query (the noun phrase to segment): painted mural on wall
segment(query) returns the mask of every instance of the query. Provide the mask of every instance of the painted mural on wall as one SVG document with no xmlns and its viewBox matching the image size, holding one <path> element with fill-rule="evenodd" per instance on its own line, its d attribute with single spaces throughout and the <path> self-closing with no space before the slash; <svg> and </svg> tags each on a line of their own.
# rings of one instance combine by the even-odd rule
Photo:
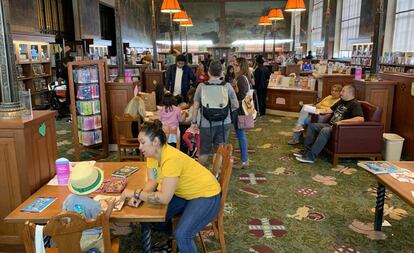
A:
<svg viewBox="0 0 414 253">
<path fill-rule="evenodd" d="M 150 5 L 151 1 L 147 0 L 142 0 L 138 1 L 134 0 L 123 0 L 122 10 L 123 14 L 121 18 L 122 28 L 122 36 L 124 41 L 129 41 L 144 47 L 152 47 L 151 36 L 151 12 Z"/>
<path fill-rule="evenodd" d="M 252 1 L 234 2 L 227 2 L 222 5 L 219 1 L 192 2 L 182 1 L 182 5 L 192 18 L 194 26 L 188 29 L 188 39 L 207 40 L 212 40 L 214 44 L 230 44 L 236 40 L 245 39 L 263 39 L 263 27 L 256 25 L 260 16 L 265 15 L 273 8 L 284 8 L 285 2 L 269 1 L 256 2 Z M 281 38 L 286 39 L 290 37 L 290 32 L 291 14 L 284 12 L 285 20 L 277 22 L 277 38 Z M 169 16 L 165 14 L 160 14 L 160 28 L 159 39 L 169 39 Z M 224 6 L 225 20 L 224 30 L 225 37 L 220 40 L 219 36 L 220 24 L 219 25 L 221 6 Z M 301 29 L 301 37 L 305 38 L 307 23 L 307 14 L 302 17 L 301 26 L 306 29 Z M 271 28 L 268 26 L 266 35 L 269 39 L 272 35 Z M 178 25 L 175 25 L 175 36 L 178 36 Z"/>
</svg>

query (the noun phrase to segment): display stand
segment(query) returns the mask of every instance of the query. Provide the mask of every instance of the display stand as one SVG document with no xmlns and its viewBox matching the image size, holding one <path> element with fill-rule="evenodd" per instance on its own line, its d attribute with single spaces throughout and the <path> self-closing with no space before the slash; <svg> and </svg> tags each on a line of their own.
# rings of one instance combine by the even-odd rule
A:
<svg viewBox="0 0 414 253">
<path fill-rule="evenodd" d="M 74 156 L 76 161 L 80 160 L 81 151 L 86 151 L 92 154 L 91 159 L 100 159 L 108 156 L 108 138 L 107 111 L 105 87 L 105 60 L 97 61 L 86 61 L 70 62 L 68 65 L 69 83 L 71 102 L 71 109 L 73 124 L 74 148 Z"/>
<path fill-rule="evenodd" d="M 48 85 L 51 81 L 50 47 L 48 43 L 40 42 L 14 41 L 16 64 L 17 79 L 19 86 L 19 90 L 30 90 L 31 94 L 33 109 L 47 109 L 49 106 L 49 96 L 50 92 L 48 88 Z"/>
</svg>

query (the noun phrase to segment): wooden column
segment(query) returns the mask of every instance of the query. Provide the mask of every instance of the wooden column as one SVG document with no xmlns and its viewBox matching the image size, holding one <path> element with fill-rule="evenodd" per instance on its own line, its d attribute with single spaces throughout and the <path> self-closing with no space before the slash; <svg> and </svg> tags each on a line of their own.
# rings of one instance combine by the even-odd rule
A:
<svg viewBox="0 0 414 253">
<path fill-rule="evenodd" d="M 123 77 L 124 75 L 125 67 L 124 65 L 123 48 L 122 34 L 121 27 L 121 13 L 122 15 L 121 6 L 121 0 L 115 0 L 115 19 L 116 39 L 116 49 L 117 55 L 118 73 L 118 77 Z"/>
<path fill-rule="evenodd" d="M 330 0 L 325 0 L 324 3 L 325 9 L 326 7 L 325 18 L 324 35 L 324 52 L 323 57 L 324 59 L 328 59 L 328 52 L 329 34 L 329 30 L 330 8 Z"/>
<path fill-rule="evenodd" d="M 154 69 L 156 69 L 158 62 L 158 54 L 156 42 L 157 38 L 157 26 L 156 11 L 155 13 L 156 7 L 156 0 L 152 0 L 151 10 L 152 16 L 152 35 L 153 53 L 153 65 Z"/>
</svg>

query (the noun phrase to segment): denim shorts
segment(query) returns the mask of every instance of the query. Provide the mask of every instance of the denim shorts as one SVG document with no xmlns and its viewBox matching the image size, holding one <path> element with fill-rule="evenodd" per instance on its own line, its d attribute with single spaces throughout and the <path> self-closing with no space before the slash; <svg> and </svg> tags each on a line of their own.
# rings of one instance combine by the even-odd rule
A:
<svg viewBox="0 0 414 253">
<path fill-rule="evenodd" d="M 219 144 L 225 144 L 227 141 L 230 130 L 230 125 L 232 124 L 224 124 L 224 126 L 203 127 L 200 127 L 200 155 L 207 155 L 211 153 L 211 147 L 213 144 L 213 153 L 216 151 Z M 223 130 L 224 132 L 224 138 L 226 139 L 223 139 Z"/>
</svg>

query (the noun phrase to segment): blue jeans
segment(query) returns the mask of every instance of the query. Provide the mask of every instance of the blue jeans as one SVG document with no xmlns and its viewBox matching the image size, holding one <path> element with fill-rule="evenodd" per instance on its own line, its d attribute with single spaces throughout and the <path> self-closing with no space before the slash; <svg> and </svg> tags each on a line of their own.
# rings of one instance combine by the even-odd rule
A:
<svg viewBox="0 0 414 253">
<path fill-rule="evenodd" d="M 232 112 L 233 122 L 235 131 L 239 144 L 239 146 L 241 154 L 241 161 L 244 162 L 248 162 L 248 146 L 246 134 L 244 129 L 239 129 L 238 126 L 238 112 L 237 110 Z"/>
<path fill-rule="evenodd" d="M 304 112 L 304 107 L 302 107 L 301 111 L 299 113 L 299 117 L 297 121 L 297 125 L 299 125 L 303 127 L 303 126 L 307 126 L 311 121 L 311 117 L 309 113 L 305 111 Z"/>
<path fill-rule="evenodd" d="M 168 205 L 166 217 L 167 222 L 158 223 L 152 224 L 157 228 L 161 228 L 169 230 L 171 222 L 171 218 L 178 214 L 182 214 L 180 220 L 176 228 L 175 237 L 180 253 L 197 253 L 197 249 L 193 237 L 217 216 L 221 205 L 221 194 L 206 198 L 199 198 L 188 200 L 178 197 L 174 195 Z M 151 229 L 151 223 L 142 223 L 142 233 L 144 234 L 149 229 Z"/>
<path fill-rule="evenodd" d="M 319 154 L 323 149 L 329 140 L 331 136 L 332 130 L 332 126 L 328 124 L 324 123 L 313 123 L 308 126 L 304 143 L 305 149 L 305 158 L 309 159 L 314 161 Z"/>
</svg>

